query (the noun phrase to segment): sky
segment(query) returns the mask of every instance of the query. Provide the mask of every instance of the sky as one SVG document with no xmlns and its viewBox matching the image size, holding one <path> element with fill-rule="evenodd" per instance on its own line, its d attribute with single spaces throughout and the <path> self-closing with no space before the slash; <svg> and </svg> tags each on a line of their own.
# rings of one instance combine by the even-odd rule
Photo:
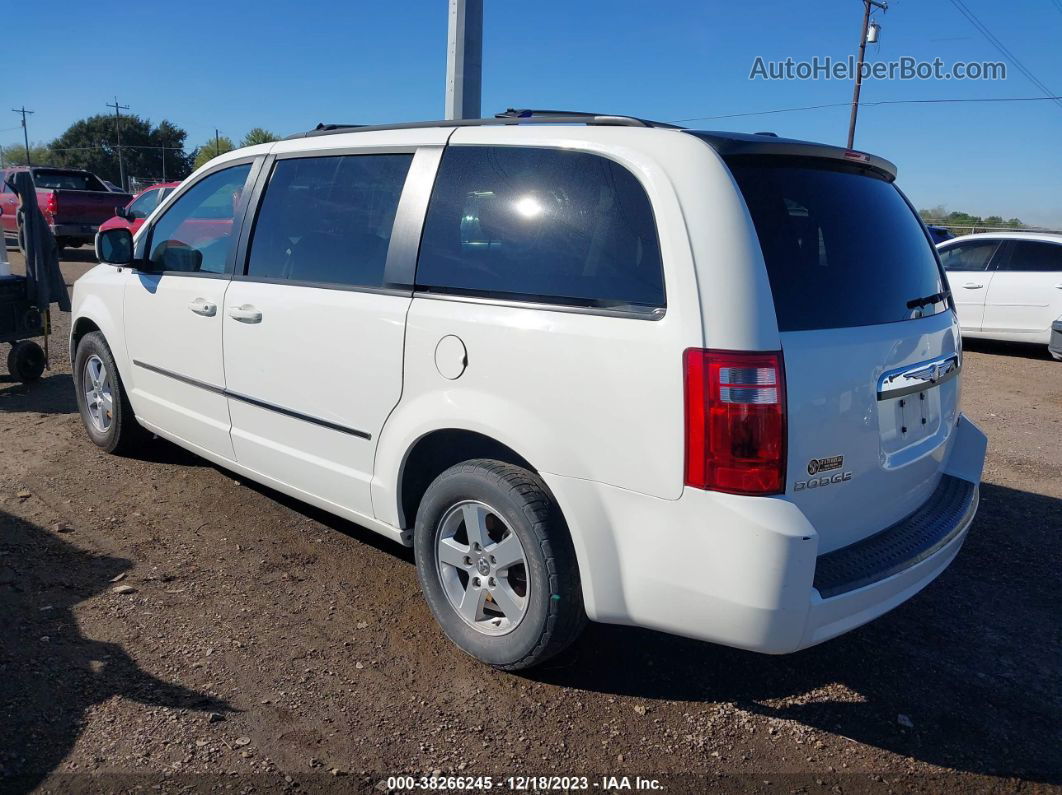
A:
<svg viewBox="0 0 1062 795">
<path fill-rule="evenodd" d="M 325 122 L 373 123 L 442 118 L 446 53 L 447 0 L 300 0 L 296 3 L 182 0 L 179 4 L 52 1 L 12 4 L 0 18 L 0 33 L 9 44 L 25 32 L 29 46 L 8 46 L 0 96 L 3 111 L 26 104 L 31 141 L 49 142 L 77 119 L 104 111 L 115 98 L 152 122 L 168 119 L 188 130 L 190 147 L 205 142 L 218 130 L 237 141 L 255 125 L 286 135 Z M 858 0 L 789 1 L 646 0 L 484 0 L 483 116 L 511 107 L 547 107 L 635 115 L 704 129 L 776 132 L 780 135 L 843 145 L 846 139 L 852 84 L 849 80 L 749 80 L 754 60 L 846 59 L 858 46 L 863 4 Z M 899 183 L 916 206 L 1022 218 L 1026 223 L 1062 228 L 1062 105 L 1049 101 L 871 105 L 861 107 L 855 147 L 890 158 L 899 167 Z M 945 62 L 1006 60 L 949 0 L 895 0 L 873 16 L 882 27 L 880 41 L 866 48 L 869 62 L 907 57 Z M 1054 96 L 1062 96 L 1062 0 L 960 0 Z M 1009 62 L 1006 80 L 868 80 L 863 85 L 862 101 L 1036 97 L 1044 93 Z M 21 142 L 19 116 L 6 111 L 0 118 L 0 144 Z M 834 103 L 839 107 L 728 118 L 703 118 Z"/>
</svg>

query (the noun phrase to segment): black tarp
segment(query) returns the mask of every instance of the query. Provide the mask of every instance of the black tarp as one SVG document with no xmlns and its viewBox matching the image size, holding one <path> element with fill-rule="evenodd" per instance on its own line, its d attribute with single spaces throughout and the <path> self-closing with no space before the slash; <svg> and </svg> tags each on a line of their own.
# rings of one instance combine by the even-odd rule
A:
<svg viewBox="0 0 1062 795">
<path fill-rule="evenodd" d="M 25 250 L 27 285 L 27 299 L 43 313 L 51 303 L 58 303 L 60 311 L 69 312 L 71 308 L 70 299 L 59 264 L 57 243 L 43 216 L 37 202 L 36 190 L 29 171 L 15 171 L 6 182 L 21 199 L 19 214 Z"/>
</svg>

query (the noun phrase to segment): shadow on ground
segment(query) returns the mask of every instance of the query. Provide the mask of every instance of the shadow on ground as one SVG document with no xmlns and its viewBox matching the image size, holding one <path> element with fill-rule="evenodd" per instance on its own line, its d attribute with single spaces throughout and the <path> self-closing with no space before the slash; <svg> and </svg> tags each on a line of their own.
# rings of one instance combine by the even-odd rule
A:
<svg viewBox="0 0 1062 795">
<path fill-rule="evenodd" d="M 152 706 L 205 711 L 231 711 L 226 703 L 155 677 L 139 668 L 122 646 L 81 635 L 73 610 L 76 605 L 112 589 L 111 580 L 133 566 L 128 560 L 88 553 L 60 539 L 55 534 L 0 510 L 0 660 L 0 783 L 0 788 L 31 789 L 59 764 L 72 748 L 84 724 L 87 709 L 116 695 Z"/>
<path fill-rule="evenodd" d="M 78 412 L 72 377 L 69 373 L 47 373 L 38 381 L 26 384 L 17 381 L 5 371 L 0 376 L 0 412 L 10 413 L 17 412 L 44 414 L 69 414 Z"/>
<path fill-rule="evenodd" d="M 951 568 L 911 602 L 866 627 L 809 650 L 781 658 L 759 655 L 631 628 L 592 625 L 573 650 L 529 677 L 540 681 L 594 692 L 693 702 L 730 702 L 747 711 L 793 721 L 943 767 L 991 775 L 1011 775 L 1058 783 L 1062 780 L 1062 628 L 1059 621 L 1062 587 L 1056 566 L 1062 552 L 1062 500 L 985 484 L 981 508 L 966 544 Z M 914 722 L 911 730 L 898 724 L 901 713 Z M 844 686 L 839 700 L 836 690 L 815 691 L 837 684 Z"/>
<path fill-rule="evenodd" d="M 963 338 L 963 350 L 973 352 L 1039 360 L 1054 361 L 1049 352 L 1046 344 L 1040 344 L 1000 341 L 992 340 Z"/>
</svg>

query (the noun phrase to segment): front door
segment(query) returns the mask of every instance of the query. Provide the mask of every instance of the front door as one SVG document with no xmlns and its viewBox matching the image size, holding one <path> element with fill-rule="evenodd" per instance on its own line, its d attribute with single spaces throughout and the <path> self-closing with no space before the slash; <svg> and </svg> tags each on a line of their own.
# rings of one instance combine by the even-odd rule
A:
<svg viewBox="0 0 1062 795">
<path fill-rule="evenodd" d="M 142 268 L 130 270 L 125 292 L 126 345 L 134 367 L 129 375 L 131 403 L 138 417 L 156 428 L 210 454 L 233 459 L 222 356 L 222 312 L 244 200 L 244 188 L 252 173 L 252 162 L 245 162 L 215 170 L 188 187 L 150 227 L 142 230 L 137 249 L 144 251 Z"/>
<path fill-rule="evenodd" d="M 403 343 L 411 288 L 395 286 L 392 265 L 402 258 L 411 275 L 417 237 L 406 235 L 390 244 L 399 204 L 414 154 L 389 153 L 312 156 L 279 154 L 264 190 L 248 248 L 245 273 L 235 277 L 226 294 L 222 322 L 224 329 L 224 360 L 234 451 L 239 464 L 295 489 L 366 516 L 373 516 L 369 488 L 377 439 L 387 417 L 401 396 Z"/>
<path fill-rule="evenodd" d="M 994 273 L 988 268 L 999 245 L 998 239 L 963 241 L 940 249 L 939 255 L 948 278 L 962 331 L 981 331 L 987 293 Z"/>
<path fill-rule="evenodd" d="M 1062 314 L 1062 244 L 1037 240 L 1011 240 L 1004 243 L 1005 247 L 996 258 L 995 271 L 986 299 L 983 328 L 987 332 L 999 332 L 1017 338 L 1027 335 L 1031 341 L 1048 343 L 1051 323 Z"/>
</svg>

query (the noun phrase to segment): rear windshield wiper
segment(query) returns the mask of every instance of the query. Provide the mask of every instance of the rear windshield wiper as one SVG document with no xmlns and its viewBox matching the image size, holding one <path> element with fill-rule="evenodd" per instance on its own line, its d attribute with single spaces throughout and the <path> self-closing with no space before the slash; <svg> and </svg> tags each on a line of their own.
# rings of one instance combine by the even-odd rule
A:
<svg viewBox="0 0 1062 795">
<path fill-rule="evenodd" d="M 907 301 L 906 306 L 910 309 L 916 309 L 946 301 L 951 295 L 950 289 L 927 296 L 918 298 Z"/>
</svg>

